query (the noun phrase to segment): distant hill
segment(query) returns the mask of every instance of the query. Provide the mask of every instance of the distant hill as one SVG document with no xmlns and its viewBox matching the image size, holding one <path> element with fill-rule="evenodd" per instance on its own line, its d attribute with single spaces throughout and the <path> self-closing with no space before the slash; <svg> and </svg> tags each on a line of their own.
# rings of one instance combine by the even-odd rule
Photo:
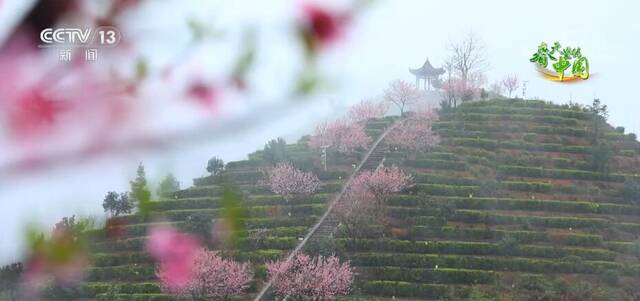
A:
<svg viewBox="0 0 640 301">
<path fill-rule="evenodd" d="M 357 267 L 356 287 L 349 299 L 388 299 L 517 300 L 629 300 L 640 297 L 640 201 L 622 197 L 625 184 L 637 180 L 640 172 L 640 144 L 632 134 L 625 134 L 623 129 L 605 125 L 598 141 L 606 145 L 604 164 L 594 164 L 594 146 L 592 115 L 581 108 L 535 101 L 493 100 L 469 103 L 440 113 L 440 120 L 433 126 L 441 137 L 441 144 L 428 152 L 412 153 L 382 143 L 379 149 L 386 165 L 395 164 L 414 176 L 416 185 L 390 201 L 388 212 L 392 230 L 384 236 L 348 243 L 338 228 L 331 244 L 337 254 Z M 322 169 L 320 153 L 309 150 L 303 137 L 298 143 L 287 145 L 289 159 L 299 168 L 312 171 L 324 182 L 319 192 L 305 200 L 289 204 L 279 197 L 256 185 L 262 175 L 261 170 L 270 166 L 259 151 L 250 155 L 249 160 L 227 163 L 225 178 L 238 186 L 245 196 L 242 204 L 247 213 L 243 220 L 246 231 L 229 254 L 242 261 L 251 261 L 258 277 L 246 299 L 250 299 L 260 288 L 265 275 L 263 262 L 279 258 L 294 248 L 325 211 L 328 202 L 342 187 L 366 151 L 347 156 L 330 153 L 327 172 Z M 195 179 L 192 187 L 163 196 L 149 216 L 135 215 L 116 218 L 126 224 L 124 236 L 114 241 L 106 239 L 102 230 L 92 232 L 93 267 L 89 270 L 88 279 L 76 295 L 106 301 L 105 292 L 113 285 L 118 287 L 122 300 L 173 300 L 161 292 L 155 276 L 153 262 L 143 249 L 147 229 L 158 216 L 174 226 L 186 229 L 198 218 L 211 219 L 221 214 L 221 177 L 210 176 Z M 397 117 L 367 121 L 367 135 L 377 138 Z"/>
</svg>

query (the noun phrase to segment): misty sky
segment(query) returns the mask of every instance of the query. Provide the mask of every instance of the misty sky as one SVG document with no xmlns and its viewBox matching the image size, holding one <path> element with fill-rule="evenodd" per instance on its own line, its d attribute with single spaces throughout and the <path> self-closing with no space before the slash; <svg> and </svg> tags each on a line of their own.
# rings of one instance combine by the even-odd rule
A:
<svg viewBox="0 0 640 301">
<path fill-rule="evenodd" d="M 527 96 L 563 103 L 571 101 L 587 104 L 596 96 L 609 106 L 610 122 L 633 132 L 640 132 L 640 105 L 637 98 L 637 71 L 640 67 L 640 61 L 633 59 L 640 47 L 640 23 L 636 20 L 640 5 L 637 1 L 501 1 L 385 1 L 379 0 L 355 19 L 354 27 L 347 33 L 345 40 L 322 60 L 325 71 L 333 77 L 332 89 L 317 96 L 308 104 L 278 116 L 271 122 L 257 126 L 251 131 L 197 145 L 184 145 L 170 152 L 154 153 L 138 153 L 100 158 L 81 164 L 51 169 L 38 173 L 15 178 L 0 183 L 0 211 L 3 216 L 0 239 L 0 264 L 17 260 L 22 246 L 22 229 L 30 221 L 49 227 L 63 216 L 75 214 L 102 216 L 101 200 L 108 190 L 125 191 L 129 181 L 134 175 L 137 162 L 144 161 L 152 184 L 168 171 L 174 171 L 184 187 L 191 185 L 192 178 L 205 174 L 206 161 L 214 154 L 228 161 L 245 158 L 246 154 L 260 148 L 271 138 L 282 136 L 291 142 L 313 129 L 314 124 L 344 111 L 350 105 L 364 98 L 379 97 L 388 82 L 394 79 L 414 80 L 407 68 L 419 67 L 427 56 L 436 67 L 447 57 L 446 45 L 471 31 L 483 40 L 490 68 L 486 72 L 489 83 L 502 78 L 506 74 L 513 73 L 528 81 Z M 541 79 L 528 59 L 541 41 L 558 41 L 564 46 L 580 46 L 589 60 L 592 79 L 575 84 L 562 84 Z M 281 16 L 292 14 L 295 1 L 228 1 L 224 4 L 218 3 L 216 16 L 227 22 L 239 19 L 251 20 L 265 28 L 268 35 L 282 27 Z M 175 16 L 192 11 L 207 14 L 203 1 L 178 1 Z M 289 61 L 287 52 L 280 52 L 276 45 L 265 53 L 272 59 L 265 64 L 279 65 L 285 70 Z M 255 78 L 259 85 L 277 87 L 278 76 L 265 74 Z M 143 14 L 139 20 L 158 19 Z M 167 13 L 166 7 L 158 13 Z"/>
</svg>

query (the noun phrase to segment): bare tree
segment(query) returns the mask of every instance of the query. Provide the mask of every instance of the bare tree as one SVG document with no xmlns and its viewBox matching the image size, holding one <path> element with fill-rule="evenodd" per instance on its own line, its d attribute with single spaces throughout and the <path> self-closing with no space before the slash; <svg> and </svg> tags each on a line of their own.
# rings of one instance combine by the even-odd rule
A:
<svg viewBox="0 0 640 301">
<path fill-rule="evenodd" d="M 508 93 L 508 97 L 511 98 L 512 92 L 513 92 L 519 88 L 520 82 L 518 76 L 514 74 L 512 74 L 504 77 L 502 81 L 502 85 L 504 86 Z"/>
<path fill-rule="evenodd" d="M 500 96 L 503 92 L 504 87 L 502 81 L 496 81 L 494 82 L 493 82 L 490 88 L 493 93 L 498 96 Z"/>
<path fill-rule="evenodd" d="M 415 104 L 420 100 L 421 96 L 420 92 L 417 87 L 405 81 L 401 80 L 396 80 L 391 82 L 389 86 L 385 91 L 384 99 L 389 102 L 395 104 L 400 110 L 400 115 L 403 116 L 404 114 L 405 107 Z"/>
<path fill-rule="evenodd" d="M 445 62 L 443 66 L 445 70 L 447 75 L 447 79 L 443 84 L 444 97 L 449 107 L 454 107 L 457 103 L 455 94 L 452 88 L 453 86 L 453 73 L 454 71 L 452 58 L 448 58 Z"/>
<path fill-rule="evenodd" d="M 474 33 L 468 33 L 461 41 L 450 43 L 449 48 L 451 53 L 450 60 L 454 71 L 458 72 L 462 79 L 466 81 L 468 78 L 470 73 L 475 72 L 483 72 L 488 66 L 487 64 L 484 50 L 485 48 L 481 40 Z"/>
</svg>

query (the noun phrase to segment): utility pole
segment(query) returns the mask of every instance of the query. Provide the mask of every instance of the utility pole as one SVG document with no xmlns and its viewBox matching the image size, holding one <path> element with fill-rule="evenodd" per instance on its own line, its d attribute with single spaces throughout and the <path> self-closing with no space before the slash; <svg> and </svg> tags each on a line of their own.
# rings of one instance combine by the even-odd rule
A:
<svg viewBox="0 0 640 301">
<path fill-rule="evenodd" d="M 526 100 L 526 90 L 528 81 L 526 79 L 524 82 L 523 80 L 523 85 L 522 90 L 523 100 Z"/>
<path fill-rule="evenodd" d="M 321 157 L 325 172 L 326 170 L 327 172 L 327 147 L 328 149 L 329 145 L 324 145 L 323 144 L 322 149 Z"/>
</svg>

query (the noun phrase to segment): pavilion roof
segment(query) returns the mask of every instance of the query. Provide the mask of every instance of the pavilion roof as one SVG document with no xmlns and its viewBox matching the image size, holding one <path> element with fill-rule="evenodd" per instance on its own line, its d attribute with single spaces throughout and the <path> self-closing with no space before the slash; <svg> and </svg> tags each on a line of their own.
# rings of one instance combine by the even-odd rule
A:
<svg viewBox="0 0 640 301">
<path fill-rule="evenodd" d="M 409 70 L 413 75 L 424 77 L 437 76 L 442 74 L 446 71 L 442 68 L 434 68 L 429 61 L 428 57 L 421 68 L 413 69 L 409 69 Z"/>
</svg>

